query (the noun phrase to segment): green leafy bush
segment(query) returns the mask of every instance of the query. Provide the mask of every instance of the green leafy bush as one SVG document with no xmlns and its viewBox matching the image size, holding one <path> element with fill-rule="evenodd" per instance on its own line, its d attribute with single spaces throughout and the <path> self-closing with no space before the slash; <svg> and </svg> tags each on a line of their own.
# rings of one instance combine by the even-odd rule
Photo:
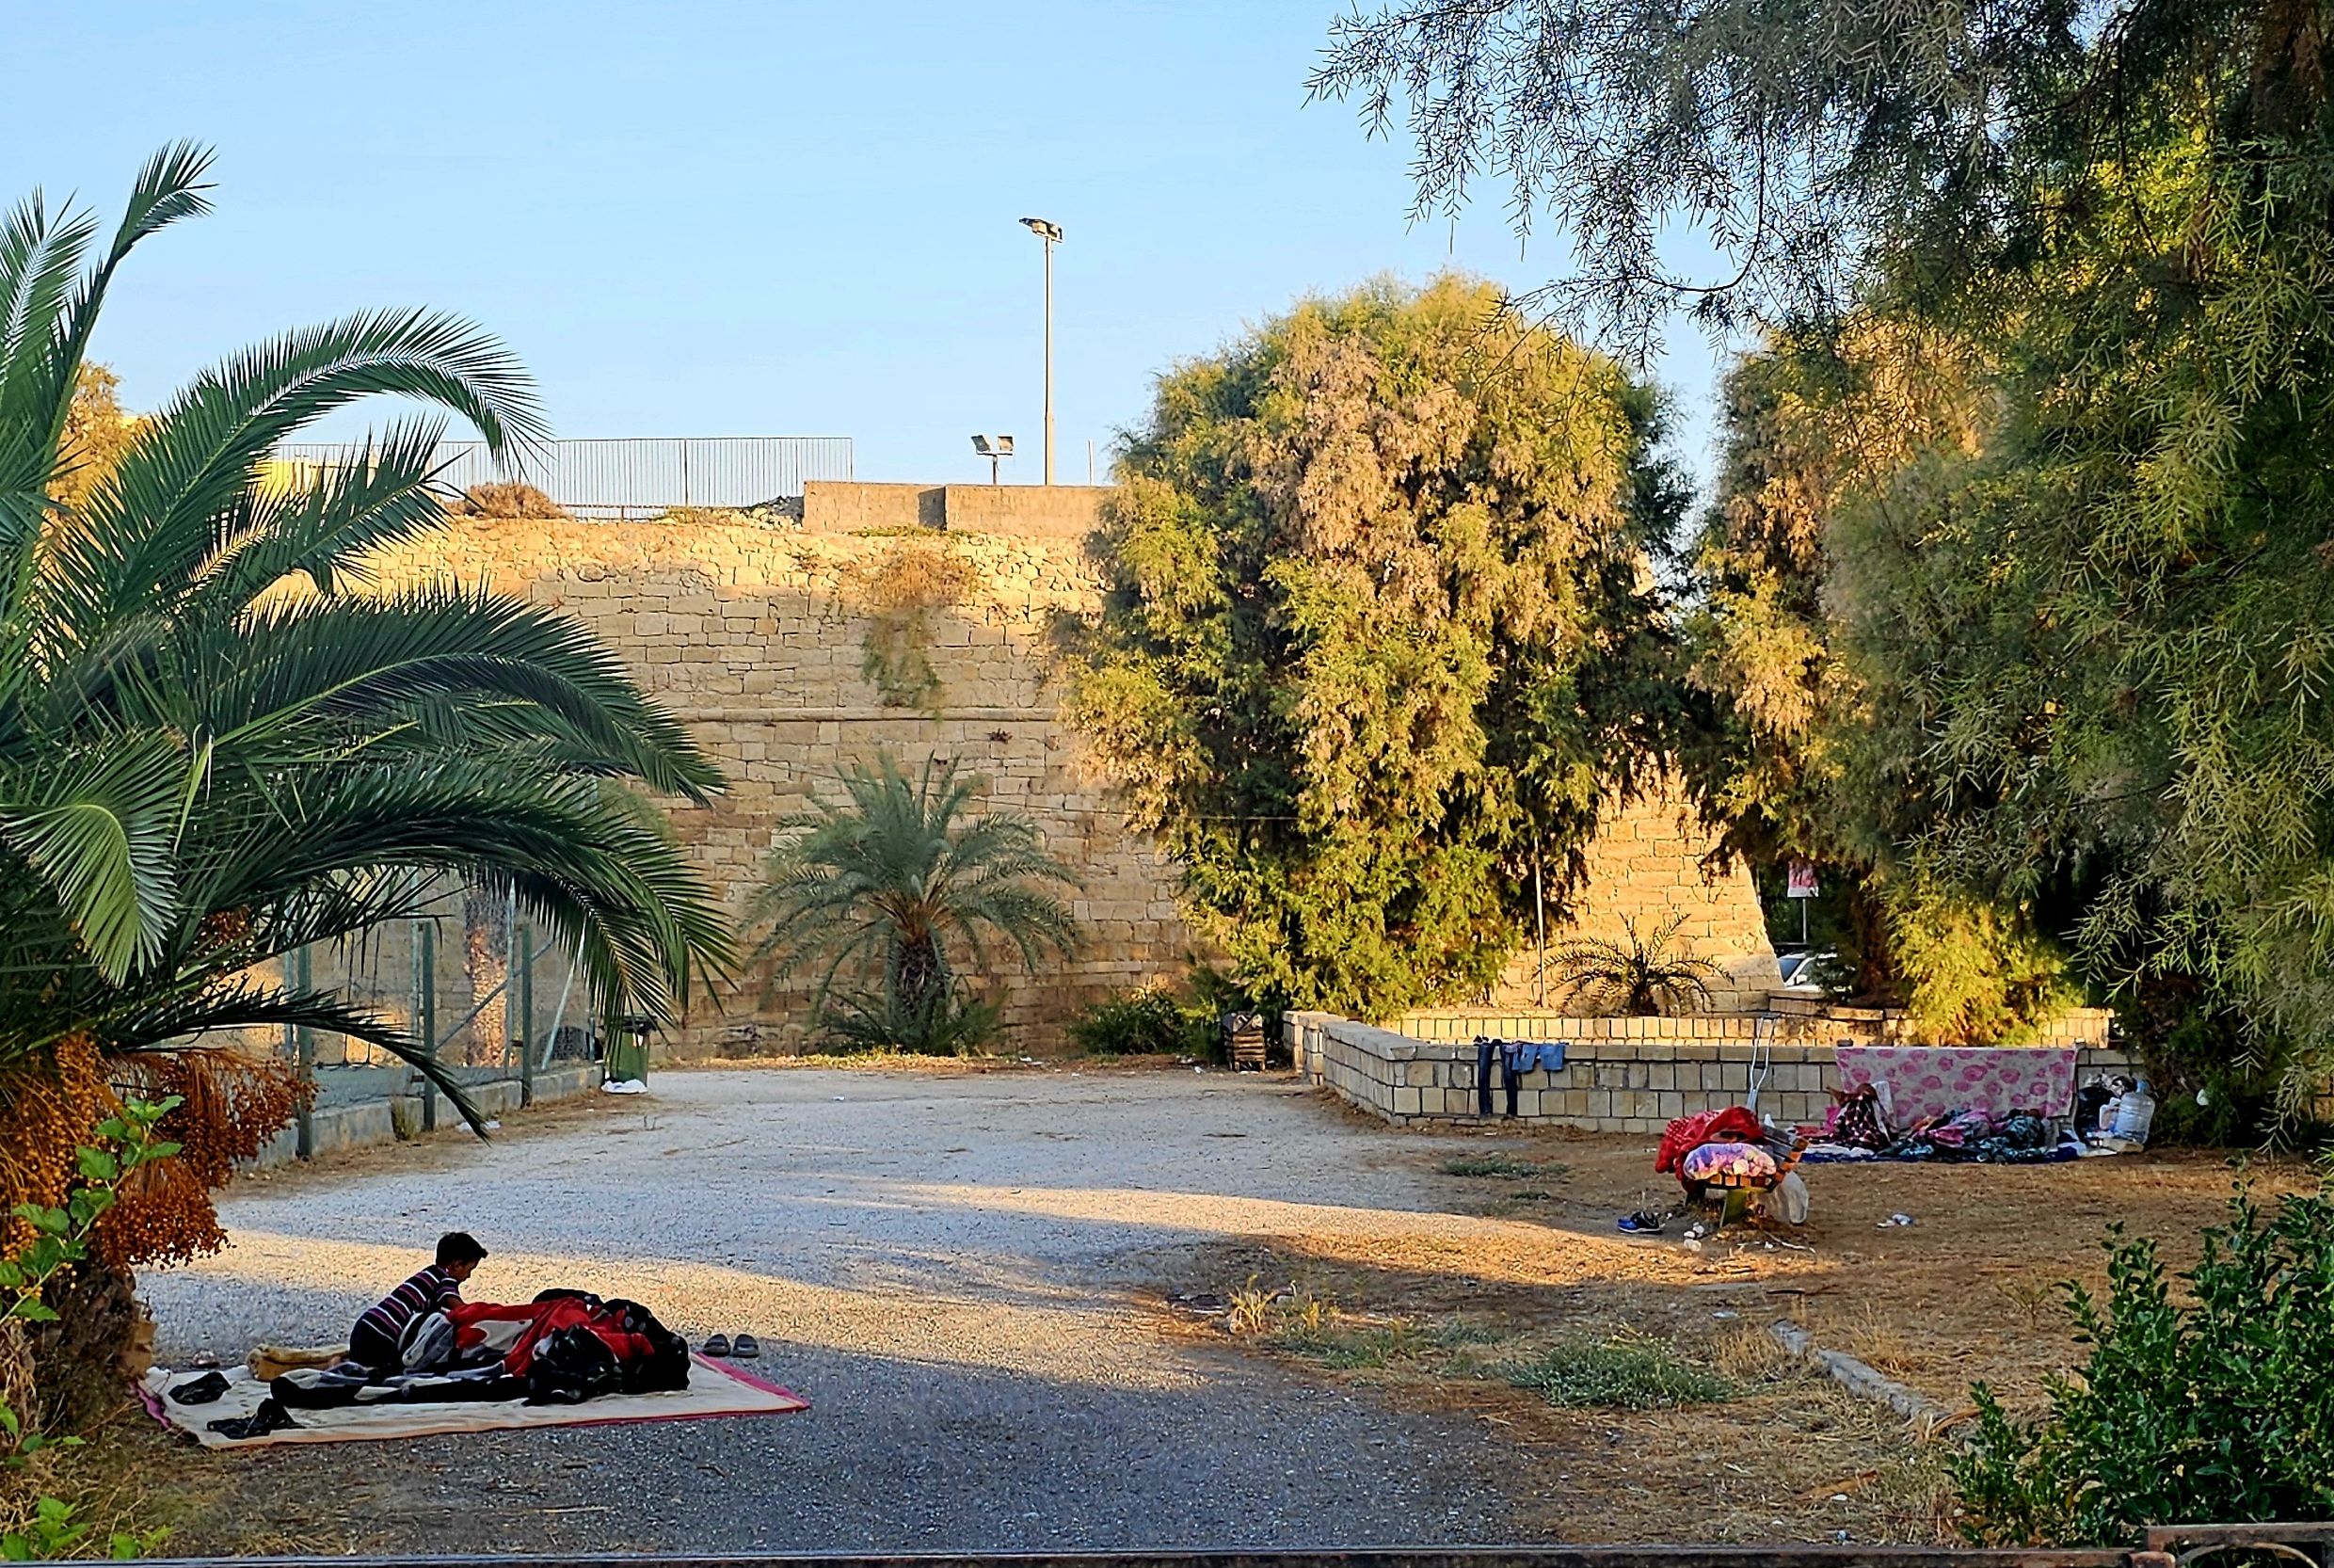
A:
<svg viewBox="0 0 2334 1568">
<path fill-rule="evenodd" d="M 1728 1400 L 1735 1390 L 1727 1381 L 1680 1359 L 1667 1345 L 1655 1341 L 1608 1340 L 1559 1345 L 1530 1361 L 1508 1367 L 1504 1372 L 1511 1384 L 1541 1393 L 1551 1405 L 1568 1408 L 1660 1409 Z"/>
<path fill-rule="evenodd" d="M 1204 1004 L 1185 1003 L 1168 984 L 1154 983 L 1096 1003 L 1068 1027 L 1071 1036 L 1083 1049 L 1098 1055 L 1169 1054 L 1213 1057 L 1219 1051 L 1217 1016 Z"/>
<path fill-rule="evenodd" d="M 2286 1197 L 2267 1215 L 2239 1188 L 2228 1225 L 2206 1230 L 2201 1262 L 2184 1278 L 2192 1300 L 2176 1302 L 2153 1241 L 2110 1233 L 2109 1295 L 2103 1307 L 2080 1285 L 2067 1286 L 2069 1307 L 2091 1355 L 2080 1374 L 2048 1381 L 2048 1414 L 2031 1423 L 2012 1419 L 1984 1384 L 1972 1390 L 1981 1418 L 1976 1442 L 1953 1466 L 1968 1538 L 1978 1544 L 2112 1545 L 2137 1543 L 2146 1524 L 2307 1520 L 2334 1516 L 2334 1195 Z"/>
</svg>

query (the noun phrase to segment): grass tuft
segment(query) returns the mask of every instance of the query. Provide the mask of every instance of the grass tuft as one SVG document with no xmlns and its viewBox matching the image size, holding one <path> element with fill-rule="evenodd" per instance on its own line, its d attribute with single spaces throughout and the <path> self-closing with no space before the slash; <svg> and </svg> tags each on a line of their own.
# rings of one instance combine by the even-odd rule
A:
<svg viewBox="0 0 2334 1568">
<path fill-rule="evenodd" d="M 1440 1167 L 1443 1173 L 1458 1176 L 1479 1178 L 1553 1178 L 1566 1175 L 1567 1167 L 1558 1162 L 1538 1162 L 1505 1154 L 1457 1156 L 1445 1160 Z"/>
<path fill-rule="evenodd" d="M 1381 1369 L 1417 1353 L 1422 1337 L 1412 1324 L 1399 1323 L 1351 1328 L 1326 1323 L 1314 1327 L 1294 1324 L 1268 1341 L 1275 1348 L 1302 1355 L 1331 1370 Z"/>
<path fill-rule="evenodd" d="M 1541 1393 L 1552 1405 L 1567 1408 L 1666 1409 L 1723 1401 L 1734 1397 L 1735 1387 L 1726 1380 L 1682 1361 L 1666 1346 L 1655 1342 L 1610 1340 L 1559 1345 L 1527 1362 L 1515 1363 L 1503 1369 L 1511 1384 Z"/>
</svg>

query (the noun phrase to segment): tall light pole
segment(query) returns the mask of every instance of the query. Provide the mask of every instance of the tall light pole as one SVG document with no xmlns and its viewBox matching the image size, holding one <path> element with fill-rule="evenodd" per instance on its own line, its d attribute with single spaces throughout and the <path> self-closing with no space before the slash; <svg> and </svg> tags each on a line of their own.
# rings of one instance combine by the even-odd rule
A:
<svg viewBox="0 0 2334 1568">
<path fill-rule="evenodd" d="M 1063 238 L 1060 225 L 1042 218 L 1025 217 L 1019 221 L 1044 241 L 1045 260 L 1044 396 L 1044 484 L 1049 488 L 1055 484 L 1055 452 L 1053 399 L 1052 305 L 1053 247 Z"/>
</svg>

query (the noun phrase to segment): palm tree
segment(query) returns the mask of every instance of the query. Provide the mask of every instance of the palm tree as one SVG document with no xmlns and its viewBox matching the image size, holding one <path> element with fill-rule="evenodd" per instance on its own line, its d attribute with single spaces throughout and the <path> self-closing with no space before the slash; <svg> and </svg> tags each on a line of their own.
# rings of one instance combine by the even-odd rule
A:
<svg viewBox="0 0 2334 1568">
<path fill-rule="evenodd" d="M 1675 950 L 1675 938 L 1684 920 L 1680 915 L 1659 924 L 1649 936 L 1641 936 L 1634 920 L 1624 920 L 1625 942 L 1583 937 L 1560 944 L 1551 956 L 1569 998 L 1582 1000 L 1599 1010 L 1632 1016 L 1655 1016 L 1666 1012 L 1696 1011 L 1712 1003 L 1711 981 L 1724 978 L 1724 970 L 1713 961 Z"/>
<path fill-rule="evenodd" d="M 772 856 L 750 912 L 754 924 L 767 928 L 754 954 L 775 976 L 816 971 L 814 1006 L 821 1028 L 845 1043 L 932 1053 L 961 1052 L 978 1046 L 995 1028 L 996 1008 L 966 993 L 958 959 L 986 968 L 995 944 L 1011 946 L 1025 969 L 1034 971 L 1047 952 L 1067 958 L 1079 945 L 1079 928 L 1072 910 L 1040 885 L 1077 887 L 1075 872 L 1045 854 L 1033 825 L 1023 816 L 1000 812 L 963 821 L 980 785 L 959 777 L 956 762 L 928 760 L 912 781 L 887 751 L 872 769 L 857 763 L 840 778 L 849 804 L 820 801 L 780 824 L 788 837 Z"/>
<path fill-rule="evenodd" d="M 199 1169 L 204 1142 L 262 1136 L 235 1108 L 265 1073 L 205 1042 L 217 1030 L 301 1025 L 367 1040 L 425 1071 L 477 1125 L 460 1087 L 405 1032 L 323 991 L 257 978 L 292 952 L 416 915 L 445 880 L 513 895 L 529 917 L 578 952 L 602 1014 L 672 1016 L 731 948 L 715 899 L 633 792 L 704 802 L 721 779 L 683 732 L 579 626 L 504 596 L 453 586 L 366 591 L 368 552 L 439 525 L 444 502 L 432 475 L 443 419 L 394 423 L 341 463 L 284 488 L 264 467 L 279 441 L 352 400 L 388 392 L 428 403 L 473 425 L 496 455 L 517 456 L 545 433 L 527 377 L 495 341 L 459 319 L 421 312 L 361 314 L 277 338 L 209 370 L 137 427 L 115 465 L 89 486 L 61 486 L 76 458 L 61 440 L 88 340 L 115 273 L 136 244 L 204 209 L 206 152 L 181 144 L 146 165 L 110 245 L 91 263 L 94 219 L 27 200 L 0 227 L 0 1188 L 34 1197 L 72 1147 L 72 1125 L 112 1090 L 168 1078 L 187 1096 L 179 1170 Z"/>
</svg>

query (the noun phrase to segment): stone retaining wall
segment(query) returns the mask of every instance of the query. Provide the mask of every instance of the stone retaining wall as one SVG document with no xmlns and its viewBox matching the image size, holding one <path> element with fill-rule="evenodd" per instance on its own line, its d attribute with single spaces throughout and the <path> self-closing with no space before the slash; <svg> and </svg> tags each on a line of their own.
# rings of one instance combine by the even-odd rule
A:
<svg viewBox="0 0 2334 1568">
<path fill-rule="evenodd" d="M 1521 1076 L 1517 1120 L 1607 1132 L 1657 1133 L 1674 1117 L 1744 1103 L 1756 1079 L 1759 1111 L 1783 1125 L 1818 1124 L 1838 1082 L 1832 1043 L 1785 1039 L 1769 1025 L 1752 1041 L 1756 1020 L 1745 1017 L 1663 1019 L 1579 1019 L 1543 1015 L 1480 1016 L 1465 1037 L 1432 1040 L 1326 1014 L 1293 1012 L 1284 1016 L 1284 1034 L 1301 1077 L 1396 1125 L 1478 1120 L 1475 1033 L 1567 1042 L 1567 1064 L 1554 1073 L 1540 1069 Z M 2096 1072 L 2132 1072 L 2135 1059 L 2102 1042 L 2076 1045 L 2078 1080 Z M 1504 1115 L 1505 1087 L 1499 1083 L 1494 1096 L 1494 1117 Z M 1607 1026 L 1602 1033 L 1579 1026 Z"/>
<path fill-rule="evenodd" d="M 1579 1016 L 1552 1010 L 1493 1007 L 1420 1009 L 1399 1016 L 1389 1024 L 1396 1032 L 1424 1040 L 1466 1041 L 1485 1035 L 1512 1039 L 1583 1041 L 1691 1039 L 1750 1043 L 1848 1044 L 1914 1044 L 1901 1010 L 1850 1007 L 1787 994 L 1770 994 L 1757 1010 L 1720 1012 L 1678 1017 Z M 2087 1048 L 2106 1047 L 2114 1014 L 2105 1008 L 2070 1008 L 2047 1026 L 2033 1045 Z"/>
</svg>

